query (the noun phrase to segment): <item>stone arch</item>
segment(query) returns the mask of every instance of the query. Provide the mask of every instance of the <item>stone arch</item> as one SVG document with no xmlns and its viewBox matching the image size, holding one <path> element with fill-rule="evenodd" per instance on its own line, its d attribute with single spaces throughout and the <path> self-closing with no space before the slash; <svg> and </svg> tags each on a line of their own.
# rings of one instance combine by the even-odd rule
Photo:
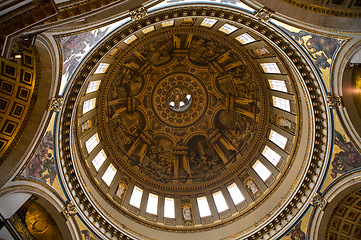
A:
<svg viewBox="0 0 361 240">
<path fill-rule="evenodd" d="M 48 187 L 44 184 L 32 181 L 18 181 L 10 183 L 10 186 L 3 188 L 0 194 L 0 208 L 2 215 L 4 211 L 4 204 L 6 209 L 5 215 L 6 218 L 10 218 L 25 202 L 31 198 L 38 204 L 46 210 L 53 219 L 60 231 L 62 239 L 82 239 L 78 226 L 74 217 L 70 216 L 67 220 L 64 216 L 62 212 L 66 207 L 66 203 L 55 191 Z"/>
</svg>

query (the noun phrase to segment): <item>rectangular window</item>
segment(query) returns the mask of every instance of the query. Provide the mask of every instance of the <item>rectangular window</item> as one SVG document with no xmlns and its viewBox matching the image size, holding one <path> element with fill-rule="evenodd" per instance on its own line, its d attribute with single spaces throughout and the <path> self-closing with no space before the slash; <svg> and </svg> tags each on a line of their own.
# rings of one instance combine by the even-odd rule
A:
<svg viewBox="0 0 361 240">
<path fill-rule="evenodd" d="M 286 81 L 278 80 L 269 80 L 269 83 L 272 90 L 275 90 L 283 92 L 288 92 L 287 89 L 285 82 Z"/>
<path fill-rule="evenodd" d="M 235 31 L 236 29 L 237 31 L 237 27 L 234 26 L 229 24 L 225 24 L 218 30 L 227 34 L 229 34 Z"/>
<path fill-rule="evenodd" d="M 244 199 L 244 198 L 241 192 L 237 186 L 236 183 L 234 183 L 227 187 L 227 188 L 234 203 L 236 205 L 245 200 Z"/>
<path fill-rule="evenodd" d="M 170 21 L 166 21 L 162 23 L 162 27 L 169 27 L 174 25 L 174 20 L 168 20 Z"/>
<path fill-rule="evenodd" d="M 143 191 L 142 189 L 136 186 L 135 186 L 133 190 L 132 195 L 130 199 L 129 204 L 137 208 L 140 208 L 141 202 Z"/>
<path fill-rule="evenodd" d="M 260 177 L 263 181 L 266 181 L 271 175 L 271 173 L 258 159 L 253 165 L 252 167 L 255 171 Z"/>
<path fill-rule="evenodd" d="M 109 67 L 109 64 L 105 63 L 100 63 L 98 67 L 95 72 L 95 74 L 99 74 L 104 73 L 106 72 L 108 67 Z"/>
<path fill-rule="evenodd" d="M 109 166 L 102 177 L 102 179 L 109 187 L 117 171 L 117 169 L 113 166 L 115 165 L 111 164 Z"/>
<path fill-rule="evenodd" d="M 276 132 L 272 130 L 271 130 L 269 138 L 271 141 L 281 148 L 284 149 L 287 143 L 287 138 Z"/>
<path fill-rule="evenodd" d="M 213 26 L 217 21 L 216 19 L 206 18 L 205 18 L 200 25 L 202 26 L 209 27 L 209 28 Z"/>
<path fill-rule="evenodd" d="M 289 100 L 278 97 L 273 96 L 272 99 L 273 97 L 273 105 L 276 107 L 286 111 L 290 112 L 290 102 Z"/>
<path fill-rule="evenodd" d="M 94 167 L 96 170 L 97 171 L 99 170 L 102 165 L 105 161 L 107 157 L 103 149 L 95 156 L 95 157 L 92 161 L 92 163 Z"/>
<path fill-rule="evenodd" d="M 254 38 L 247 33 L 245 33 L 241 35 L 237 37 L 236 36 L 236 40 L 237 40 L 242 44 L 246 44 L 251 43 L 257 40 L 254 39 Z"/>
<path fill-rule="evenodd" d="M 146 207 L 146 212 L 152 214 L 157 215 L 158 200 L 158 196 L 154 194 L 150 193 L 148 197 L 147 208 Z"/>
<path fill-rule="evenodd" d="M 93 81 L 89 82 L 88 87 L 86 93 L 90 93 L 98 90 L 101 82 L 100 80 L 96 81 Z"/>
<path fill-rule="evenodd" d="M 174 199 L 172 198 L 165 198 L 164 207 L 164 217 L 169 218 L 175 218 L 175 210 Z"/>
<path fill-rule="evenodd" d="M 272 73 L 279 74 L 281 73 L 276 63 L 260 63 L 260 64 L 262 68 L 265 73 Z"/>
<path fill-rule="evenodd" d="M 200 217 L 204 217 L 211 216 L 211 213 L 206 196 L 201 197 L 197 198 L 198 207 L 200 215 Z"/>
<path fill-rule="evenodd" d="M 97 133 L 95 133 L 92 137 L 87 140 L 85 144 L 86 146 L 86 148 L 89 154 L 99 143 L 100 142 L 99 137 Z"/>
<path fill-rule="evenodd" d="M 93 99 L 88 100 L 83 103 L 83 114 L 84 114 L 95 108 L 96 104 L 96 98 L 91 98 Z"/>
<path fill-rule="evenodd" d="M 142 30 L 144 34 L 150 33 L 151 32 L 155 30 L 154 26 L 149 26 L 151 27 L 146 28 L 143 30 Z"/>
<path fill-rule="evenodd" d="M 225 199 L 221 191 L 217 191 L 219 192 L 213 193 L 213 196 L 214 200 L 217 210 L 219 213 L 224 211 L 228 209 L 229 209 Z"/>
<path fill-rule="evenodd" d="M 279 155 L 270 148 L 267 146 L 265 146 L 264 151 L 263 149 L 262 155 L 275 166 L 277 165 L 281 158 L 281 156 Z"/>
<path fill-rule="evenodd" d="M 138 38 L 134 35 L 129 36 L 126 40 L 125 38 L 124 42 L 127 44 L 129 44 Z"/>
</svg>

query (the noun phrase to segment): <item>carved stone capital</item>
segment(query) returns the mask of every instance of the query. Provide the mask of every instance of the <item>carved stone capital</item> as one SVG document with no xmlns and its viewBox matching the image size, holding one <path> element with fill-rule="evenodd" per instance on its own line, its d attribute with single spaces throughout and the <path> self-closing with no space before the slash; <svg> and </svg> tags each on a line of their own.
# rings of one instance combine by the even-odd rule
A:
<svg viewBox="0 0 361 240">
<path fill-rule="evenodd" d="M 316 193 L 312 199 L 311 204 L 315 206 L 316 207 L 318 207 L 323 211 L 327 203 L 326 199 L 325 199 L 320 195 L 318 194 L 320 193 Z"/>
<path fill-rule="evenodd" d="M 268 8 L 264 7 L 262 8 L 261 8 L 256 12 L 255 17 L 257 17 L 259 20 L 267 22 L 271 17 L 274 13 L 274 11 Z"/>
<path fill-rule="evenodd" d="M 62 213 L 65 219 L 68 220 L 69 218 L 70 217 L 76 214 L 77 212 L 75 205 L 70 201 L 69 200 L 66 204 L 65 208 L 62 211 Z"/>
<path fill-rule="evenodd" d="M 329 94 L 328 96 L 327 94 L 327 103 L 328 103 L 330 108 L 342 107 L 343 106 L 341 97 L 339 96 Z"/>
<path fill-rule="evenodd" d="M 134 21 L 140 20 L 141 19 L 147 15 L 147 13 L 144 7 L 142 6 L 138 8 L 131 11 L 130 12 L 131 19 Z"/>
<path fill-rule="evenodd" d="M 63 98 L 54 98 L 50 100 L 48 110 L 51 111 L 60 111 L 62 107 L 63 103 Z"/>
</svg>

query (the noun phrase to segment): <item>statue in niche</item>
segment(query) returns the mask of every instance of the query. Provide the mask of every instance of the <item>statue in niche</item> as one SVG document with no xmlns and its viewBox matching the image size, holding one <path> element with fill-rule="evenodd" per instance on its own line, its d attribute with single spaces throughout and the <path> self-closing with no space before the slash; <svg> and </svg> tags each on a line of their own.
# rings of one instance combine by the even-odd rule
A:
<svg viewBox="0 0 361 240">
<path fill-rule="evenodd" d="M 287 128 L 289 130 L 293 129 L 292 128 L 292 122 L 286 118 L 282 117 L 278 117 L 277 122 L 280 127 Z"/>
<path fill-rule="evenodd" d="M 258 187 L 257 186 L 254 182 L 253 179 L 249 178 L 245 181 L 245 185 L 255 197 L 256 195 L 259 191 Z"/>
<path fill-rule="evenodd" d="M 88 130 L 92 127 L 92 122 L 90 119 L 86 121 L 81 125 L 82 133 L 83 133 Z"/>
<path fill-rule="evenodd" d="M 126 185 L 123 183 L 119 183 L 116 193 L 116 196 L 120 199 L 122 199 L 122 197 L 126 189 Z"/>
<path fill-rule="evenodd" d="M 183 212 L 183 217 L 186 223 L 186 225 L 188 225 L 190 224 L 192 220 L 192 216 L 191 209 L 190 205 L 186 204 L 185 205 L 184 204 L 182 208 Z M 188 224 L 187 223 L 188 221 Z"/>
<path fill-rule="evenodd" d="M 269 50 L 265 47 L 257 47 L 259 48 L 252 49 L 252 53 L 253 53 L 252 55 L 258 58 L 262 58 L 266 56 L 271 55 Z"/>
</svg>

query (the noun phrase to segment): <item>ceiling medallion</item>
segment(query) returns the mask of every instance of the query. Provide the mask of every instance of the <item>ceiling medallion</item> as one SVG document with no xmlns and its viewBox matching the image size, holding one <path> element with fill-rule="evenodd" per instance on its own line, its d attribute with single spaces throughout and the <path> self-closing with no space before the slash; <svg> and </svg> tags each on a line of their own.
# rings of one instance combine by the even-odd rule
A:
<svg viewBox="0 0 361 240">
<path fill-rule="evenodd" d="M 142 41 L 130 46 L 121 56 L 113 75 L 109 78 L 108 87 L 102 95 L 106 100 L 102 110 L 107 115 L 103 124 L 109 140 L 107 145 L 114 149 L 119 166 L 123 167 L 131 179 L 145 179 L 153 184 L 153 186 L 184 190 L 223 178 L 230 172 L 245 167 L 259 143 L 260 135 L 265 134 L 262 130 L 269 121 L 265 117 L 265 97 L 266 93 L 264 85 L 259 79 L 259 74 L 239 50 L 220 36 L 202 31 L 185 28 L 178 31 L 164 31 L 160 34 L 154 34 Z"/>
</svg>

